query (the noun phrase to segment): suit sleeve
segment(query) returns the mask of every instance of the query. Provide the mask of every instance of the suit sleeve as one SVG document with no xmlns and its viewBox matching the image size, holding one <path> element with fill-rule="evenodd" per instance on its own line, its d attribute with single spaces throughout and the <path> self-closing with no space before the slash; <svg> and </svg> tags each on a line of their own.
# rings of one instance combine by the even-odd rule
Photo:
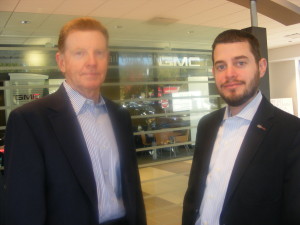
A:
<svg viewBox="0 0 300 225">
<path fill-rule="evenodd" d="M 6 213 L 6 225 L 19 225 L 23 224 L 38 225 L 45 224 L 45 185 L 44 164 L 43 159 L 38 141 L 36 139 L 28 121 L 27 122 L 19 111 L 13 111 L 10 115 L 7 125 L 5 144 L 5 175 L 6 197 L 5 205 Z"/>
<path fill-rule="evenodd" d="M 286 166 L 284 185 L 284 191 L 283 195 L 284 203 L 283 224 L 288 225 L 293 225 L 300 224 L 300 131 L 298 131 L 293 143 L 293 147 L 288 155 Z"/>
</svg>

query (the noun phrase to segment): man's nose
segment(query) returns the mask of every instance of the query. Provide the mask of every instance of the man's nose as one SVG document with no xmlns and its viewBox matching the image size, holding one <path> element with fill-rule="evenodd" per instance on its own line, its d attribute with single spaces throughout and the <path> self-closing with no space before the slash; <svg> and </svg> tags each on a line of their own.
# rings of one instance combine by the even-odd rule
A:
<svg viewBox="0 0 300 225">
<path fill-rule="evenodd" d="M 87 61 L 88 65 L 95 65 L 97 61 L 96 58 L 97 57 L 93 54 L 92 53 L 88 54 L 88 56 Z"/>
<path fill-rule="evenodd" d="M 228 65 L 225 72 L 225 76 L 228 78 L 236 77 L 236 71 L 234 67 L 235 66 L 229 65 Z"/>
</svg>

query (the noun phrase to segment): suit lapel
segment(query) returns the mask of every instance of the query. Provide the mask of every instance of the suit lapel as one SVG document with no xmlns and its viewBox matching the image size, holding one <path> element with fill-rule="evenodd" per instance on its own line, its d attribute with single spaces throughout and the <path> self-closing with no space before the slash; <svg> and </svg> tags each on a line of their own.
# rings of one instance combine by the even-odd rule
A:
<svg viewBox="0 0 300 225">
<path fill-rule="evenodd" d="M 115 136 L 119 152 L 120 158 L 120 163 L 122 158 L 124 150 L 123 152 L 121 149 L 123 146 L 122 142 L 121 144 L 120 142 L 122 135 L 121 127 L 122 123 L 122 118 L 118 115 L 119 111 L 117 107 L 116 109 L 111 101 L 105 98 L 105 101 L 108 112 L 108 114 L 110 118 L 112 126 Z"/>
<path fill-rule="evenodd" d="M 91 162 L 87 148 L 81 129 L 66 92 L 62 86 L 60 88 L 52 97 L 53 102 L 50 103 L 50 109 L 49 118 L 52 124 L 55 134 L 56 132 L 57 137 L 74 173 L 83 189 L 86 193 L 94 206 L 97 207 L 97 197 L 96 186 Z"/>
<path fill-rule="evenodd" d="M 191 177 L 189 180 L 190 184 L 189 185 L 192 198 L 195 206 L 199 207 L 202 200 L 206 185 L 206 180 L 209 170 L 209 166 L 214 144 L 219 128 L 224 116 L 225 108 L 216 111 L 211 115 L 207 118 L 203 118 L 203 121 L 200 121 L 199 126 L 197 132 L 197 137 L 194 156 L 193 158 L 193 162 L 191 170 Z"/>
<path fill-rule="evenodd" d="M 125 209 L 129 220 L 131 224 L 136 224 L 136 216 L 131 216 L 135 211 L 141 209 L 136 209 L 139 203 L 137 201 L 136 196 L 137 196 L 134 190 L 138 190 L 136 184 L 137 186 L 136 180 L 132 181 L 132 178 L 137 176 L 137 171 L 136 162 L 133 157 L 133 154 L 135 154 L 135 149 L 133 145 L 133 140 L 128 140 L 133 137 L 132 135 L 131 124 L 127 124 L 128 120 L 126 113 L 119 106 L 107 99 L 105 99 L 106 105 L 111 122 L 116 139 L 117 144 L 118 148 L 120 165 L 121 174 L 121 178 L 122 196 Z"/>
<path fill-rule="evenodd" d="M 229 201 L 232 195 L 236 189 L 244 173 L 248 166 L 251 162 L 259 148 L 259 147 L 263 140 L 270 130 L 272 125 L 271 119 L 273 114 L 273 106 L 263 97 L 262 101 L 249 127 L 237 157 L 230 179 L 223 207 L 224 208 Z"/>
<path fill-rule="evenodd" d="M 131 128 L 131 123 L 129 128 L 126 126 L 124 120 L 124 115 L 119 106 L 114 104 L 114 103 L 107 99 L 105 99 L 106 105 L 111 122 L 112 126 L 115 136 L 118 149 L 120 165 L 121 174 L 121 181 L 123 190 L 123 194 L 126 187 L 127 186 L 123 183 L 126 182 L 127 177 L 130 176 L 130 170 L 127 166 L 131 167 L 131 165 L 128 165 L 128 158 L 131 157 L 128 151 L 128 144 L 131 142 L 127 139 L 132 136 L 131 135 L 132 131 L 130 130 Z M 133 148 L 130 150 L 134 150 L 134 146 Z M 127 134 L 130 133 L 130 135 Z"/>
<path fill-rule="evenodd" d="M 203 160 L 204 170 L 204 174 L 206 174 L 207 175 L 209 168 L 210 161 L 214 146 L 215 141 L 217 136 L 218 131 L 224 117 L 225 108 L 224 108 L 217 112 L 216 118 L 215 116 L 212 121 L 209 125 L 209 127 L 206 127 L 206 130 L 201 132 L 205 132 L 205 136 L 201 142 L 203 143 L 199 143 L 199 149 L 204 152 L 203 153 L 201 156 L 202 159 L 200 160 Z"/>
</svg>

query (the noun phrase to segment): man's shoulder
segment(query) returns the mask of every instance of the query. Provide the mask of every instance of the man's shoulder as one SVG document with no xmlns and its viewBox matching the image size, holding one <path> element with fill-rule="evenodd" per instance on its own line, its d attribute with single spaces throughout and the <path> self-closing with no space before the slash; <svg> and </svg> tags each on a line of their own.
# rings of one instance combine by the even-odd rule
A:
<svg viewBox="0 0 300 225">
<path fill-rule="evenodd" d="M 203 116 L 201 120 L 214 120 L 221 117 L 222 118 L 223 118 L 225 111 L 225 107 L 223 108 L 221 108 L 207 114 Z"/>
<path fill-rule="evenodd" d="M 257 112 L 257 118 L 262 121 L 269 121 L 273 124 L 280 128 L 282 130 L 300 130 L 300 119 L 294 115 L 284 111 L 281 109 L 273 105 L 272 103 L 265 99 L 262 103 Z"/>
<path fill-rule="evenodd" d="M 282 110 L 274 106 L 274 118 L 279 121 L 283 123 L 288 123 L 290 127 L 291 126 L 299 126 L 300 128 L 300 118 L 299 118 L 296 116 Z"/>
<path fill-rule="evenodd" d="M 34 100 L 30 102 L 24 104 L 14 109 L 13 112 L 15 111 L 18 112 L 28 112 L 37 111 L 46 108 L 56 107 L 60 104 L 62 104 L 59 102 L 64 102 L 65 105 L 67 100 L 67 99 L 60 94 L 62 93 L 58 93 L 56 92 L 52 94 L 50 94 L 39 99 Z"/>
<path fill-rule="evenodd" d="M 205 115 L 199 120 L 198 127 L 200 130 L 200 127 L 205 128 L 205 129 L 212 126 L 220 124 L 224 117 L 225 108 L 221 108 L 221 109 L 216 110 Z"/>
</svg>

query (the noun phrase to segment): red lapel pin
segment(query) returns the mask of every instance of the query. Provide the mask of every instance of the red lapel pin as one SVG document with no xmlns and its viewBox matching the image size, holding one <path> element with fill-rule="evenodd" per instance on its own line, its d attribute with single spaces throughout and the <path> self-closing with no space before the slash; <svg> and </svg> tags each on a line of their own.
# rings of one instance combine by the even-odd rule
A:
<svg viewBox="0 0 300 225">
<path fill-rule="evenodd" d="M 266 131 L 266 128 L 259 124 L 258 123 L 257 128 L 264 130 L 262 131 Z"/>
</svg>

